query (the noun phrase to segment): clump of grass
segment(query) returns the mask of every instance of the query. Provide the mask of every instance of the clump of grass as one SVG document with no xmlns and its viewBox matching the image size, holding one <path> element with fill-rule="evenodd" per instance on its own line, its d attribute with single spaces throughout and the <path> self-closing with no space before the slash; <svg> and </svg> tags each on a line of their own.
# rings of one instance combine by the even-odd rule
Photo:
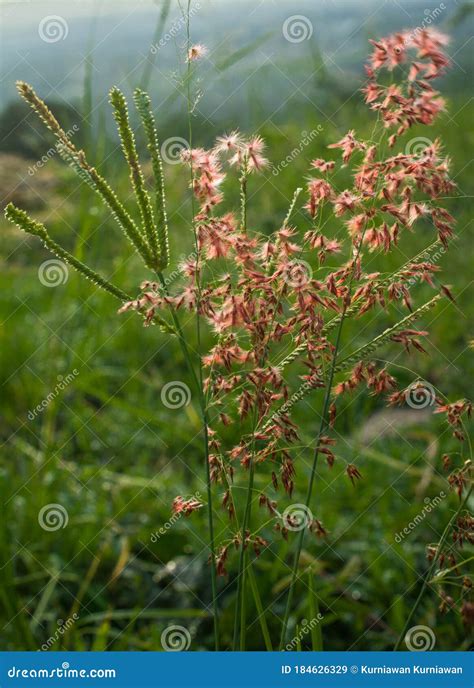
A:
<svg viewBox="0 0 474 688">
<path fill-rule="evenodd" d="M 421 224 L 429 222 L 437 232 L 436 242 L 448 249 L 455 222 L 441 202 L 455 188 L 438 139 L 420 151 L 397 145 L 413 124 L 431 125 L 445 104 L 431 83 L 448 65 L 442 35 L 428 31 L 400 34 L 375 41 L 369 64 L 365 100 L 377 117 L 370 140 L 361 140 L 353 130 L 329 148 L 341 150 L 343 161 L 314 159 L 306 186 L 306 232 L 294 227 L 294 212 L 302 192 L 299 186 L 291 196 L 286 217 L 270 236 L 262 234 L 249 218 L 249 185 L 269 165 L 261 136 L 244 137 L 238 131 L 218 138 L 210 151 L 194 147 L 192 129 L 193 96 L 192 87 L 195 63 L 205 55 L 205 47 L 191 44 L 188 5 L 186 86 L 189 118 L 189 149 L 183 153 L 183 164 L 188 167 L 192 202 L 191 226 L 196 249 L 178 266 L 185 284 L 169 291 L 165 271 L 176 268 L 169 250 L 165 186 L 157 131 L 149 94 L 138 88 L 133 97 L 145 132 L 154 178 L 153 189 L 146 187 L 124 94 L 115 86 L 109 94 L 140 217 L 138 225 L 98 170 L 88 163 L 84 151 L 77 149 L 32 87 L 20 81 L 19 92 L 56 137 L 59 154 L 101 198 L 143 262 L 145 273 L 137 298 L 133 298 L 54 242 L 46 228 L 10 203 L 5 216 L 23 230 L 40 238 L 47 248 L 97 286 L 122 301 L 120 312 L 134 310 L 180 342 L 201 412 L 211 586 L 216 650 L 221 647 L 217 576 L 226 576 L 232 553 L 236 552 L 237 579 L 233 649 L 246 649 L 247 591 L 253 594 L 266 649 L 273 649 L 252 561 L 271 545 L 261 531 L 272 522 L 277 537 L 295 538 L 285 610 L 281 625 L 280 648 L 285 648 L 305 537 L 328 537 L 314 500 L 318 474 L 331 470 L 337 458 L 335 428 L 339 398 L 362 386 L 393 404 L 416 403 L 419 396 L 432 394 L 431 404 L 446 416 L 456 438 L 465 443 L 464 419 L 472 410 L 467 399 L 449 403 L 417 377 L 408 389 L 400 389 L 391 367 L 374 362 L 373 354 L 388 344 L 400 345 L 407 355 L 425 352 L 426 330 L 414 329 L 414 323 L 443 298 L 454 299 L 449 288 L 437 282 L 438 267 L 419 253 L 390 275 L 367 272 L 368 258 L 372 252 L 388 253 Z M 291 416 L 295 404 L 317 389 L 322 396 L 304 504 L 291 504 L 295 474 L 300 468 L 295 456 L 301 431 Z M 351 352 L 341 355 L 345 321 L 369 314 L 374 318 L 392 303 L 406 309 L 406 315 Z M 224 199 L 221 182 L 234 174 L 241 202 L 235 212 L 219 212 Z M 470 478 L 470 464 L 462 462 L 448 478 L 461 499 Z M 200 500 L 175 496 L 172 511 L 190 516 L 204 505 Z M 228 532 L 218 542 L 214 525 L 217 494 L 228 519 Z M 409 64 L 409 71 L 398 84 L 384 85 L 383 70 Z M 424 303 L 417 303 L 415 284 L 424 281 L 441 293 Z M 189 312 L 195 321 L 197 345 L 192 346 L 182 327 L 181 312 Z M 353 485 L 363 478 L 357 465 L 347 462 L 345 472 Z M 317 587 L 311 578 L 309 609 L 318 610 Z M 203 327 L 214 337 L 210 350 L 202 351 Z M 349 166 L 353 176 L 351 188 L 339 188 Z M 313 649 L 322 649 L 323 636 L 313 628 Z M 239 441 L 229 442 L 228 426 L 239 427 Z M 289 371 L 297 370 L 300 380 L 295 389 Z M 268 514 L 256 519 L 256 505 Z"/>
</svg>

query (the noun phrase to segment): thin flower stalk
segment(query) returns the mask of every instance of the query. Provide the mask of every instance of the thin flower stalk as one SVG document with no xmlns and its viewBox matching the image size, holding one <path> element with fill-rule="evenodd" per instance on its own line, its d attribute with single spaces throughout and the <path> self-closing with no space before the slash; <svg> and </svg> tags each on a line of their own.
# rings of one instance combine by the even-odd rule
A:
<svg viewBox="0 0 474 688">
<path fill-rule="evenodd" d="M 461 513 L 468 503 L 473 491 L 472 485 L 466 493 L 463 499 L 447 524 L 442 534 L 433 556 L 429 567 L 426 573 L 418 595 L 408 615 L 402 630 L 393 649 L 394 651 L 398 651 L 402 643 L 405 639 L 408 630 L 417 611 L 428 586 L 435 572 L 440 557 L 444 547 L 452 531 L 453 525 L 456 521 Z"/>
<path fill-rule="evenodd" d="M 194 194 L 195 179 L 194 168 L 194 161 L 191 154 L 189 161 L 190 165 L 191 199 L 192 226 L 194 238 L 196 258 L 195 266 L 196 274 L 196 328 L 198 355 L 198 370 L 200 393 L 199 395 L 202 415 L 206 486 L 208 506 L 207 505 L 209 537 L 209 546 L 211 569 L 211 585 L 214 627 L 214 642 L 215 650 L 218 651 L 220 646 L 219 619 L 217 588 L 216 554 L 211 476 L 209 441 L 209 421 L 206 397 L 203 386 L 203 369 L 201 355 L 201 303 L 202 295 L 200 274 L 201 268 L 200 262 L 201 254 L 201 249 L 198 239 Z M 193 138 L 192 115 L 193 111 L 192 98 L 192 60 L 198 58 L 205 53 L 203 49 L 193 52 L 191 44 L 190 25 L 190 20 L 192 0 L 188 0 L 185 14 L 187 51 L 188 57 L 187 63 L 186 84 L 189 147 L 192 151 Z"/>
<path fill-rule="evenodd" d="M 350 305 L 351 296 L 357 261 L 360 255 L 364 235 L 363 234 L 358 244 L 357 253 L 354 260 L 354 267 L 351 273 L 348 290 L 345 300 L 338 327 L 330 369 L 329 376 L 327 381 L 323 404 L 321 415 L 321 421 L 315 444 L 314 454 L 308 484 L 305 502 L 305 505 L 308 510 L 312 499 L 313 489 L 320 452 L 320 441 L 329 424 L 329 409 L 333 382 L 336 369 L 337 358 L 341 341 L 343 327 L 347 310 Z M 298 573 L 298 570 L 306 529 L 302 528 L 299 532 L 298 540 L 293 562 L 290 584 L 287 595 L 287 600 L 284 617 L 282 624 L 280 643 L 280 651 L 284 646 L 289 618 L 292 606 L 294 590 Z"/>
</svg>

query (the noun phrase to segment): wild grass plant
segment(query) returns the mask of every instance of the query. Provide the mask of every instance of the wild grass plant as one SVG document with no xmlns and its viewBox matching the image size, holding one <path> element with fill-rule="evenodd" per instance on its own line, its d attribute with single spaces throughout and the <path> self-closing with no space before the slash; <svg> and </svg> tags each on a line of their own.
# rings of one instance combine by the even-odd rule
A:
<svg viewBox="0 0 474 688">
<path fill-rule="evenodd" d="M 446 401 L 441 393 L 415 374 L 409 387 L 399 387 L 391 361 L 380 362 L 379 351 L 390 342 L 402 346 L 407 356 L 425 352 L 422 341 L 429 333 L 415 324 L 444 299 L 454 299 L 451 289 L 438 281 L 438 266 L 424 258 L 438 248 L 449 249 L 456 221 L 443 202 L 456 192 L 439 139 L 421 149 L 406 147 L 407 134 L 413 125 L 432 126 L 445 103 L 432 84 L 450 64 L 443 50 L 447 37 L 434 31 L 406 32 L 374 41 L 363 98 L 375 117 L 371 138 L 361 139 L 352 130 L 333 145 L 335 159 L 315 159 L 300 186 L 288 193 L 288 210 L 279 227 L 269 235 L 249 220 L 249 188 L 268 164 L 263 138 L 234 132 L 218 138 L 211 150 L 196 147 L 193 138 L 194 76 L 206 47 L 191 44 L 188 9 L 185 91 L 188 108 L 188 149 L 183 154 L 183 173 L 187 168 L 192 202 L 189 228 L 195 245 L 190 255 L 178 266 L 170 252 L 167 201 L 158 134 L 150 94 L 138 87 L 133 100 L 146 137 L 153 176 L 152 189 L 146 184 L 124 94 L 114 86 L 109 95 L 138 211 L 138 222 L 99 171 L 76 146 L 32 87 L 20 81 L 17 89 L 56 138 L 57 153 L 100 198 L 143 262 L 144 282 L 130 294 L 56 243 L 45 226 L 11 203 L 6 209 L 6 218 L 28 233 L 38 237 L 53 254 L 122 303 L 119 312 L 137 311 L 146 326 L 155 326 L 179 343 L 188 368 L 190 386 L 200 411 L 202 441 L 201 466 L 206 487 L 205 496 L 177 494 L 169 510 L 190 517 L 203 508 L 207 513 L 207 535 L 215 649 L 247 649 L 248 600 L 252 596 L 265 649 L 286 648 L 297 587 L 304 585 L 312 618 L 318 617 L 318 577 L 300 561 L 304 545 L 310 538 L 325 539 L 329 534 L 319 516 L 318 481 L 338 460 L 337 440 L 338 408 L 357 387 L 384 398 L 389 405 L 428 406 L 445 415 L 460 446 L 459 451 L 441 458 L 449 483 L 459 496 L 459 507 L 439 540 L 428 552 L 431 564 L 419 597 L 400 632 L 400 641 L 405 637 L 426 587 L 443 582 L 438 566 L 450 573 L 461 566 L 447 538 L 459 546 L 471 538 L 472 520 L 467 510 L 471 476 L 469 442 L 463 423 L 472 410 L 469 400 Z M 267 602 L 262 599 L 254 569 L 255 559 L 276 556 L 267 532 L 292 544 L 284 612 L 277 645 L 269 632 Z M 411 257 L 394 272 L 372 273 L 365 267 L 373 253 L 387 254 L 421 226 L 430 225 L 433 237 L 422 253 Z M 340 355 L 347 320 L 380 317 L 394 304 L 403 306 L 407 314 L 346 355 Z M 291 418 L 295 405 L 311 393 L 321 400 L 312 449 L 301 445 L 301 430 Z M 237 571 L 232 582 L 236 589 L 232 640 L 223 641 L 220 631 L 219 578 L 227 578 L 229 569 Z M 473 617 L 469 584 L 464 581 L 456 597 L 442 589 L 447 608 L 457 605 L 466 623 Z M 294 477 L 309 450 L 311 457 L 304 503 L 293 503 Z M 365 477 L 355 462 L 346 461 L 345 472 L 354 489 Z M 416 292 L 423 281 L 437 292 L 430 300 L 420 303 Z M 294 227 L 294 212 L 303 199 L 307 219 L 305 227 Z M 312 649 L 322 649 L 324 638 L 316 625 L 311 632 Z M 228 188 L 238 186 L 239 207 L 228 207 Z M 216 530 L 216 511 L 224 512 L 228 526 L 222 534 Z M 186 393 L 187 385 L 177 380 L 171 394 Z M 213 339 L 211 347 L 203 349 L 204 334 Z M 181 280 L 166 279 L 178 271 Z"/>
</svg>

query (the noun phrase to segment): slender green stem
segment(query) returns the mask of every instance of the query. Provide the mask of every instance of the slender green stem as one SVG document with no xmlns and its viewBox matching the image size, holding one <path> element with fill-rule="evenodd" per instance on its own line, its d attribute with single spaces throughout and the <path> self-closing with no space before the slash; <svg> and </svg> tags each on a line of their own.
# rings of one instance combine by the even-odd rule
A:
<svg viewBox="0 0 474 688">
<path fill-rule="evenodd" d="M 307 491 L 305 503 L 306 507 L 309 508 L 312 496 L 313 488 L 319 456 L 319 447 L 320 439 L 326 429 L 328 422 L 328 415 L 335 372 L 337 359 L 345 316 L 350 305 L 350 299 L 357 263 L 363 243 L 364 233 L 359 241 L 357 252 L 354 261 L 347 294 L 344 298 L 344 304 L 338 328 L 331 364 L 330 371 L 326 387 L 320 426 L 316 440 L 312 466 Z M 293 599 L 294 589 L 296 582 L 300 557 L 303 545 L 305 533 L 305 528 L 302 528 L 299 532 L 292 570 L 291 580 L 288 592 L 287 602 L 282 627 L 280 642 L 280 651 L 283 647 L 285 642 L 287 627 Z"/>
<path fill-rule="evenodd" d="M 238 649 L 237 645 L 239 610 L 240 610 L 240 650 L 245 651 L 246 626 L 245 621 L 245 607 L 246 599 L 245 595 L 246 569 L 251 570 L 251 560 L 246 566 L 245 545 L 245 534 L 250 525 L 255 469 L 255 436 L 258 426 L 258 404 L 261 387 L 257 389 L 253 417 L 252 430 L 251 453 L 245 512 L 241 531 L 242 535 L 242 540 L 239 563 L 237 582 L 238 587 L 234 627 L 234 650 Z M 248 161 L 244 159 L 240 178 L 241 220 L 242 232 L 247 233 L 247 199 Z M 301 190 L 299 187 L 294 194 L 288 211 L 283 223 L 285 228 L 288 224 Z M 271 336 L 271 331 L 277 315 L 279 305 L 283 292 L 280 292 L 268 330 L 268 341 Z M 263 352 L 258 366 L 263 367 L 269 352 L 269 340 L 263 347 Z"/>
<path fill-rule="evenodd" d="M 215 633 L 215 649 L 219 650 L 218 639 L 218 631 L 219 627 L 218 620 L 217 595 L 217 581 L 215 557 L 215 539 L 212 508 L 212 496 L 209 457 L 208 415 L 206 402 L 201 379 L 196 373 L 192 359 L 180 321 L 175 311 L 171 308 L 170 310 L 172 319 L 175 326 L 182 351 L 196 389 L 198 393 L 198 397 L 203 429 L 204 450 L 206 467 L 206 484 L 208 508 L 209 545 L 211 564 L 211 585 L 213 601 L 213 609 Z M 167 291 L 164 277 L 162 273 L 158 271 L 157 275 L 164 290 Z"/>
<path fill-rule="evenodd" d="M 194 237 L 196 256 L 196 285 L 197 289 L 196 306 L 196 329 L 198 356 L 198 375 L 203 427 L 204 451 L 205 457 L 206 485 L 208 508 L 209 545 L 211 564 L 211 585 L 213 610 L 215 651 L 219 650 L 219 622 L 217 596 L 217 581 L 215 540 L 213 516 L 213 502 L 211 478 L 209 459 L 209 423 L 206 399 L 203 389 L 203 374 L 201 354 L 201 329 L 200 306 L 202 295 L 202 291 L 200 275 L 200 252 L 197 231 L 194 192 L 194 169 L 192 155 L 190 157 L 192 230 Z M 188 126 L 188 141 L 190 150 L 192 150 L 193 142 L 192 115 L 192 95 L 191 91 L 192 73 L 191 59 L 187 63 L 186 87 Z M 188 0 L 185 14 L 187 55 L 191 47 L 190 24 L 190 13 L 192 0 Z"/>
<path fill-rule="evenodd" d="M 318 463 L 320 439 L 328 423 L 328 415 L 337 360 L 341 339 L 343 325 L 351 305 L 352 288 L 356 272 L 357 262 L 361 253 L 364 239 L 367 229 L 366 225 L 359 240 L 356 254 L 353 258 L 353 264 L 347 292 L 344 298 L 344 303 L 337 329 L 336 340 L 333 353 L 328 381 L 326 387 L 320 426 L 315 445 L 313 460 L 305 504 L 308 508 L 311 501 L 314 482 Z M 280 641 L 280 651 L 284 646 L 288 623 L 297 576 L 298 568 L 305 535 L 304 527 L 299 533 L 288 594 Z M 379 121 L 378 117 L 374 127 L 372 138 L 374 135 Z"/>
<path fill-rule="evenodd" d="M 242 619 L 245 618 L 245 597 L 244 593 L 246 558 L 246 535 L 250 522 L 255 470 L 254 459 L 253 454 L 250 460 L 249 473 L 246 502 L 243 520 L 241 527 L 241 538 L 238 573 L 237 580 L 237 595 L 235 617 L 233 650 L 237 651 L 237 641 L 239 629 L 238 619 L 240 614 L 241 629 L 240 627 L 240 649 L 242 652 L 245 648 L 245 623 L 242 623 Z"/>
<path fill-rule="evenodd" d="M 426 574 L 418 596 L 408 616 L 402 631 L 394 647 L 394 651 L 398 650 L 405 637 L 427 587 L 430 583 L 432 577 L 439 557 L 445 544 L 451 530 L 453 524 L 468 501 L 472 493 L 473 486 L 471 486 L 465 497 L 460 504 L 458 508 L 449 521 L 444 530 L 435 552 L 430 566 Z"/>
<path fill-rule="evenodd" d="M 266 649 L 268 651 L 273 651 L 273 648 L 269 631 L 265 618 L 265 615 L 260 595 L 256 578 L 252 567 L 248 567 L 247 571 L 247 575 L 253 595 L 264 640 Z"/>
<path fill-rule="evenodd" d="M 245 234 L 247 227 L 247 195 L 248 173 L 248 161 L 246 157 L 245 157 L 242 165 L 242 169 L 240 179 L 240 194 L 241 216 L 241 229 Z"/>
<path fill-rule="evenodd" d="M 233 650 L 237 651 L 237 642 L 239 631 L 239 614 L 240 616 L 240 650 L 245 650 L 245 632 L 246 628 L 245 617 L 245 578 L 246 556 L 246 533 L 250 523 L 252 499 L 255 469 L 254 460 L 255 440 L 254 436 L 257 420 L 257 405 L 258 391 L 253 412 L 252 433 L 252 445 L 250 461 L 245 510 L 240 531 L 241 538 L 238 571 L 237 578 L 237 592 L 234 625 Z M 247 162 L 244 158 L 240 179 L 241 228 L 245 234 L 247 230 Z"/>
</svg>

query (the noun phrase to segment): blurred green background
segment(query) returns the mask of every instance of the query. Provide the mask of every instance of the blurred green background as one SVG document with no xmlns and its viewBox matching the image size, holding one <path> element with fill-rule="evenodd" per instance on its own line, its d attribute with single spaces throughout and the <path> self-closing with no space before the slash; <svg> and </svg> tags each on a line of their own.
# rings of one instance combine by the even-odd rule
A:
<svg viewBox="0 0 474 688">
<path fill-rule="evenodd" d="M 1 359 L 0 544 L 0 649 L 36 650 L 53 637 L 52 649 L 160 650 L 162 629 L 177 622 L 190 630 L 193 650 L 212 648 L 209 571 L 204 550 L 206 517 L 200 512 L 179 521 L 156 541 L 153 535 L 170 519 L 170 504 L 177 494 L 203 493 L 198 409 L 194 402 L 179 410 L 166 409 L 159 398 L 163 385 L 175 379 L 191 384 L 178 346 L 155 328 L 144 329 L 135 314 L 116 315 L 117 303 L 70 273 L 66 282 L 52 289 L 39 281 L 39 267 L 51 257 L 36 241 L 21 234 L 1 219 L 0 326 Z M 350 129 L 369 137 L 373 122 L 359 92 L 368 39 L 428 21 L 451 34 L 452 69 L 440 85 L 449 107 L 431 130 L 411 130 L 405 139 L 440 136 L 450 157 L 458 194 L 446 203 L 457 220 L 457 238 L 440 261 L 443 283 L 453 285 L 457 304 L 444 302 L 421 323 L 429 329 L 428 355 L 401 356 L 394 344 L 381 351 L 380 358 L 396 358 L 402 383 L 410 384 L 418 374 L 453 400 L 472 395 L 472 355 L 467 344 L 474 338 L 472 315 L 472 204 L 469 197 L 472 174 L 472 4 L 449 0 L 431 5 L 425 2 L 238 2 L 201 0 L 192 20 L 193 41 L 207 44 L 210 52 L 199 71 L 201 96 L 194 114 L 195 144 L 207 146 L 223 131 L 238 128 L 263 135 L 273 167 L 251 182 L 249 226 L 264 232 L 280 226 L 295 188 L 304 184 L 312 158 L 326 156 L 326 147 Z M 5 3 L 2 7 L 0 143 L 0 194 L 2 206 L 12 200 L 45 223 L 57 240 L 134 295 L 146 275 L 106 211 L 51 151 L 53 140 L 15 95 L 14 80 L 28 80 L 53 109 L 66 130 L 76 127 L 75 139 L 136 214 L 107 102 L 107 90 L 116 83 L 129 95 L 137 84 L 150 88 L 163 141 L 188 135 L 181 80 L 184 33 L 177 2 L 104 2 Z M 411 413 L 384 412 L 381 402 L 365 394 L 354 397 L 339 422 L 338 457 L 356 463 L 364 477 L 355 490 L 344 476 L 344 460 L 337 462 L 331 474 L 322 470 L 315 512 L 330 532 L 327 542 L 308 540 L 302 563 L 313 573 L 323 619 L 325 649 L 390 650 L 418 593 L 427 544 L 436 542 L 458 501 L 452 493 L 400 544 L 393 538 L 422 510 L 425 500 L 447 490 L 440 455 L 460 449 L 439 417 L 418 410 Z M 273 537 L 270 524 L 262 533 L 275 541 L 256 563 L 256 575 L 272 637 L 278 637 L 288 571 L 284 563 L 293 544 Z M 186 172 L 180 165 L 165 164 L 173 259 L 192 251 Z M 435 629 L 437 650 L 467 649 L 470 642 L 458 611 L 440 614 L 438 591 L 428 592 L 414 621 Z M 389 256 L 370 259 L 373 270 L 392 271 L 434 240 L 432 227 L 422 225 Z M 349 324 L 344 331 L 343 356 L 402 316 L 402 308 L 391 306 L 385 315 Z M 303 443 L 311 447 L 322 402 L 321 392 L 315 392 L 296 410 Z M 219 582 L 223 635 L 230 642 L 235 598 L 235 563 L 232 559 L 228 578 Z M 40 527 L 37 514 L 47 504 L 61 504 L 69 513 L 66 528 L 49 532 Z M 281 30 L 286 19 L 295 13 L 311 20 L 311 37 L 296 44 L 285 40 Z M 43 41 L 38 26 L 49 16 L 60 16 L 61 38 Z M 251 597 L 247 638 L 251 649 L 264 649 Z M 311 451 L 302 455 L 293 502 L 302 502 Z M 292 627 L 310 614 L 304 586 L 299 587 Z M 31 412 L 73 371 L 74 378 L 36 414 Z M 433 294 L 426 285 L 414 285 L 414 303 L 421 304 Z M 224 513 L 217 511 L 217 531 L 229 528 Z M 303 230 L 308 222 L 299 210 L 294 223 Z M 307 146 L 299 143 L 320 126 Z M 58 631 L 71 617 L 75 620 L 64 633 Z M 230 180 L 229 193 L 236 199 L 236 184 Z M 290 154 L 291 162 L 282 169 L 280 163 Z"/>
</svg>

